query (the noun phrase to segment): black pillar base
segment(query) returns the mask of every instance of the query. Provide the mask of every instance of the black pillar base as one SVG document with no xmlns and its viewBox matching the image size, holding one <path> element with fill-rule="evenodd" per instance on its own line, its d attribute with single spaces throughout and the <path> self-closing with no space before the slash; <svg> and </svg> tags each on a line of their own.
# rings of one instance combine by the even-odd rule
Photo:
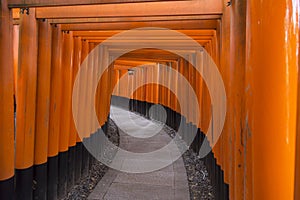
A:
<svg viewBox="0 0 300 200">
<path fill-rule="evenodd" d="M 47 198 L 47 163 L 43 163 L 45 164 L 35 165 L 34 168 L 34 183 L 33 194 L 33 198 L 36 200 L 46 200 Z"/>
<path fill-rule="evenodd" d="M 6 180 L 4 180 L 0 181 L 0 199 L 3 199 L 12 200 L 14 195 L 14 177 L 15 179 L 14 175 L 13 177 Z"/>
<path fill-rule="evenodd" d="M 66 152 L 60 152 L 58 158 L 58 198 L 60 199 L 64 197 L 66 195 L 67 191 L 67 185 L 68 167 L 68 151 L 64 151 Z"/>
<path fill-rule="evenodd" d="M 15 170 L 16 184 L 16 200 L 31 199 L 33 198 L 33 189 L 32 191 L 33 185 L 33 167 L 30 167 L 26 169 L 17 169 Z"/>
<path fill-rule="evenodd" d="M 50 200 L 55 200 L 57 199 L 57 195 L 58 177 L 58 156 L 53 156 L 55 157 L 49 157 L 48 160 L 48 164 L 47 168 L 48 172 L 47 187 L 48 187 L 47 192 L 47 199 Z"/>
</svg>

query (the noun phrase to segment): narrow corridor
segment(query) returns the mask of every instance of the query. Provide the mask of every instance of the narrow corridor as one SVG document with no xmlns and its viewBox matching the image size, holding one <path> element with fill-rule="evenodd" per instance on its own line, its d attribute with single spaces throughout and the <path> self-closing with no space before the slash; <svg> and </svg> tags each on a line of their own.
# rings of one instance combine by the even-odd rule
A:
<svg viewBox="0 0 300 200">
<path fill-rule="evenodd" d="M 186 172 L 182 157 L 175 162 L 168 166 L 161 169 L 146 173 L 140 173 L 136 174 L 132 173 L 127 173 L 111 169 L 105 175 L 100 181 L 94 190 L 90 195 L 88 199 L 130 200 L 135 199 L 151 200 L 158 199 L 170 200 L 177 199 L 189 199 L 189 190 Z M 151 152 L 163 147 L 171 141 L 171 137 L 163 130 L 164 125 L 149 120 L 143 117 L 115 106 L 111 106 L 111 117 L 118 125 L 120 136 L 120 148 L 137 153 L 142 153 Z M 123 164 L 130 168 L 140 167 L 143 169 L 144 165 L 138 166 L 139 160 L 125 160 Z M 165 158 L 164 161 L 172 159 L 171 153 L 176 151 L 171 151 L 167 152 L 170 154 L 169 158 Z M 146 128 L 140 128 L 141 125 Z M 151 160 L 149 160 L 149 164 L 151 165 Z"/>
</svg>

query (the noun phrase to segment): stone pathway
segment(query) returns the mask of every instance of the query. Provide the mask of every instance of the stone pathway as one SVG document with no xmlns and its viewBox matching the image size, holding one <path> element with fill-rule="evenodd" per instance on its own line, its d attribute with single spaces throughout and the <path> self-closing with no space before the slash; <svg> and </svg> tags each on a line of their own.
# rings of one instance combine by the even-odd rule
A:
<svg viewBox="0 0 300 200">
<path fill-rule="evenodd" d="M 111 169 L 106 173 L 89 196 L 88 199 L 93 200 L 97 199 L 114 200 L 133 200 L 137 199 L 150 200 L 156 199 L 171 200 L 175 199 L 182 200 L 186 200 L 190 199 L 189 190 L 186 172 L 182 158 L 180 157 L 179 159 L 168 166 L 152 172 L 142 173 L 127 173 Z M 171 140 L 168 134 L 163 131 L 161 124 L 148 120 L 143 117 L 116 107 L 111 107 L 111 117 L 119 127 L 120 141 L 120 148 L 131 152 L 142 153 L 152 152 L 166 146 Z M 136 162 L 128 160 L 124 160 L 122 166 L 130 164 L 137 168 Z M 172 154 L 175 150 L 170 150 L 169 154 L 164 155 L 164 158 L 168 161 L 172 159 Z M 153 163 L 149 163 L 150 166 Z"/>
</svg>

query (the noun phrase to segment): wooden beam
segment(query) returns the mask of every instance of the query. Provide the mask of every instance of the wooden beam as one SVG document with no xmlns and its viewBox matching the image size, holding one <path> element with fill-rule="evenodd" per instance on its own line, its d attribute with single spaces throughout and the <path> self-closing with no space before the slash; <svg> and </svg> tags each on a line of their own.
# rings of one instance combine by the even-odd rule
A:
<svg viewBox="0 0 300 200">
<path fill-rule="evenodd" d="M 123 31 L 125 30 L 114 30 L 112 31 L 74 31 L 73 34 L 74 36 L 87 37 L 110 37 Z M 190 36 L 214 36 L 216 31 L 214 30 L 173 30 L 187 35 Z M 142 30 L 135 30 L 138 35 L 139 31 L 143 33 L 143 36 L 151 35 L 156 34 L 154 35 L 165 36 L 169 36 L 169 33 L 163 30 L 146 30 L 148 31 Z"/>
<path fill-rule="evenodd" d="M 158 16 L 195 15 L 199 15 L 222 14 L 223 6 L 223 1 L 219 0 L 195 0 L 191 1 L 178 1 L 158 2 L 136 3 L 111 4 L 101 5 L 68 6 L 38 8 L 36 16 L 38 18 L 46 18 L 50 19 L 59 18 L 84 18 L 88 17 L 92 18 L 99 17 L 127 17 Z"/>
<path fill-rule="evenodd" d="M 95 23 L 116 22 L 135 22 L 156 21 L 165 21 L 186 20 L 195 20 L 220 19 L 222 15 L 217 14 L 214 14 L 210 15 L 190 15 L 170 16 L 165 16 L 139 17 L 107 17 L 87 18 L 73 18 L 53 19 L 49 19 L 50 24 L 51 23 L 60 24 L 67 24 L 88 23 Z M 14 18 L 17 17 L 17 13 Z"/>
<path fill-rule="evenodd" d="M 159 45 L 160 49 L 168 48 L 175 49 L 173 48 L 181 49 L 181 47 L 185 49 L 195 49 L 200 48 L 200 44 L 202 46 L 209 42 L 211 42 L 211 40 L 194 40 L 199 44 L 193 43 L 188 43 L 187 40 L 114 40 L 116 41 L 111 40 L 109 41 L 105 41 L 106 42 L 102 44 L 105 46 L 112 47 L 136 48 L 149 47 L 153 47 L 153 44 Z M 92 40 L 87 41 L 90 42 L 95 43 L 99 43 L 103 42 L 103 40 L 92 39 Z"/>
<path fill-rule="evenodd" d="M 196 53 L 196 51 L 190 50 L 178 50 L 176 51 L 179 55 L 176 54 L 172 52 L 169 52 L 164 50 L 156 49 L 138 49 L 140 50 L 133 51 L 125 54 L 119 57 L 118 60 L 126 60 L 154 62 L 173 62 L 177 61 L 180 57 L 180 54 L 184 56 L 194 54 Z M 120 54 L 120 53 L 124 51 L 116 49 L 110 49 L 109 51 L 111 56 L 115 57 L 115 56 Z"/>
<path fill-rule="evenodd" d="M 82 31 L 86 30 L 90 31 L 101 30 L 127 30 L 136 28 L 149 27 L 159 27 L 177 30 L 187 30 L 208 29 L 216 29 L 218 25 L 216 20 L 180 20 L 176 21 L 165 21 L 143 22 L 135 22 L 127 23 L 129 22 L 107 23 L 93 23 L 71 24 L 61 24 L 62 30 L 78 31 Z"/>
<path fill-rule="evenodd" d="M 118 4 L 125 3 L 136 3 L 149 2 L 168 1 L 177 1 L 175 0 L 90 0 L 86 1 L 78 0 L 63 0 L 65 1 L 59 0 L 8 0 L 8 6 L 9 8 L 28 7 L 47 7 L 66 6 L 85 5 L 105 4 L 113 4 L 120 3 Z"/>
<path fill-rule="evenodd" d="M 145 61 L 134 60 L 126 59 L 119 59 L 114 62 L 116 66 L 117 65 L 129 66 L 134 67 L 144 65 L 155 65 L 155 62 Z"/>
</svg>

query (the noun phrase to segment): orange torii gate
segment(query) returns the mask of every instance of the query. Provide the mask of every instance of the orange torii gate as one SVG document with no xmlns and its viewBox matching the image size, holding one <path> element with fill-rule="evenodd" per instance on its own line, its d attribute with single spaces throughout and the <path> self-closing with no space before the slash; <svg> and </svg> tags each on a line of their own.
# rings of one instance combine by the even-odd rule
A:
<svg viewBox="0 0 300 200">
<path fill-rule="evenodd" d="M 27 198 L 55 199 L 64 196 L 66 192 L 80 177 L 86 174 L 93 159 L 82 145 L 81 140 L 78 136 L 71 112 L 71 93 L 76 74 L 85 58 L 94 47 L 107 38 L 124 30 L 147 26 L 154 27 L 158 26 L 177 30 L 200 42 L 218 66 L 224 82 L 228 98 L 226 122 L 221 136 L 213 151 L 205 160 L 209 168 L 212 180 L 218 184 L 217 191 L 220 196 L 229 195 L 230 199 L 286 199 L 299 198 L 299 148 L 296 152 L 296 137 L 299 118 L 297 111 L 299 98 L 297 97 L 299 56 L 297 52 L 299 45 L 299 1 L 287 1 L 276 3 L 250 0 L 246 2 L 235 1 L 228 7 L 220 0 L 172 1 L 142 0 L 123 1 L 115 0 L 83 1 L 13 0 L 2 0 L 0 7 L 1 20 L 0 51 L 0 199 Z M 158 104 L 164 106 L 168 114 L 168 125 L 175 128 L 179 118 L 184 117 L 186 124 L 185 131 L 197 128 L 197 136 L 193 148 L 198 148 L 205 135 L 211 114 L 211 102 L 208 90 L 201 77 L 188 62 L 172 54 L 161 51 L 141 50 L 129 53 L 117 61 L 105 72 L 98 85 L 97 99 L 104 95 L 103 101 L 96 103 L 97 113 L 101 127 L 106 127 L 112 88 L 129 69 L 143 63 L 156 65 L 140 68 L 136 72 L 148 79 L 163 79 L 169 84 L 176 84 L 176 77 L 172 77 L 156 63 L 165 64 L 178 71 L 191 83 L 200 103 L 200 121 L 196 123 L 192 104 L 188 109 L 189 115 L 181 116 L 181 109 L 176 97 L 166 88 L 156 85 L 148 85 L 139 89 L 130 97 L 124 90 L 134 84 L 144 82 L 133 77 L 124 85 L 119 85 L 118 93 L 113 98 L 129 98 L 133 109 L 147 115 L 147 110 L 151 105 Z M 90 86 L 88 74 L 97 69 L 96 65 L 105 63 L 93 63 L 91 68 L 81 80 L 81 93 L 89 97 L 87 88 Z M 108 62 L 110 56 L 119 50 L 112 44 L 109 49 L 99 52 L 98 56 Z M 83 139 L 88 140 L 97 132 L 88 118 L 83 122 L 89 130 Z M 194 54 L 187 54 L 188 59 L 198 62 L 205 59 L 200 51 Z M 189 98 L 190 91 L 185 91 L 178 84 L 176 89 Z M 14 96 L 16 100 L 16 129 L 14 125 Z M 185 44 L 174 39 L 165 45 Z M 151 78 L 150 73 L 159 75 Z"/>
</svg>

